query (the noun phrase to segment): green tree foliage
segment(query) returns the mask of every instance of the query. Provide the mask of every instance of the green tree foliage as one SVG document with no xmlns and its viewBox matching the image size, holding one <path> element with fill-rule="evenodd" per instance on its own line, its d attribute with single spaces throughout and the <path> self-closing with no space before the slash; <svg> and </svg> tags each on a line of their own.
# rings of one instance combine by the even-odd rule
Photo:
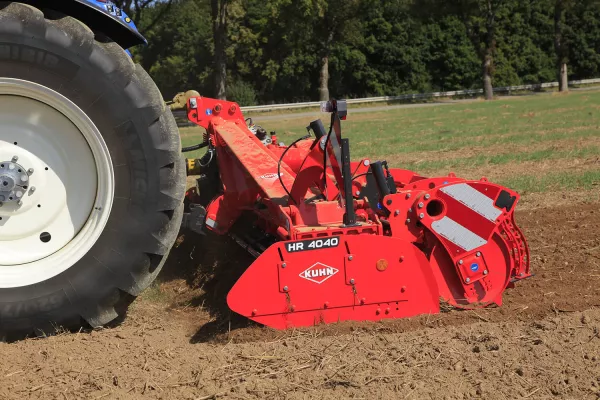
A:
<svg viewBox="0 0 600 400">
<path fill-rule="evenodd" d="M 600 3 L 591 0 L 228 0 L 225 41 L 227 97 L 243 104 L 306 101 L 326 97 L 359 97 L 483 87 L 485 73 L 495 87 L 557 80 L 559 65 L 568 64 L 570 80 L 600 77 Z M 139 24 L 149 40 L 149 46 L 134 49 L 134 55 L 152 74 L 167 99 L 186 89 L 195 89 L 208 96 L 216 96 L 215 73 L 214 0 L 149 1 L 145 8 L 138 10 Z M 556 3 L 565 4 L 560 14 L 561 48 L 556 48 Z"/>
</svg>

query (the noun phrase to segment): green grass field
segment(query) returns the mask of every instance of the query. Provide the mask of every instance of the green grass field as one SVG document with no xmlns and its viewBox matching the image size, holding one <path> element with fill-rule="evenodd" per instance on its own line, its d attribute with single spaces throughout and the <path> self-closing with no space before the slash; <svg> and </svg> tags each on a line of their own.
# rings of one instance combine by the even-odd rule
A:
<svg viewBox="0 0 600 400">
<path fill-rule="evenodd" d="M 600 189 L 600 89 L 566 94 L 548 94 L 506 98 L 492 102 L 476 101 L 444 106 L 403 109 L 372 113 L 353 113 L 351 108 L 348 119 L 343 125 L 343 134 L 351 140 L 352 158 L 387 159 L 392 166 L 410 169 L 424 175 L 440 175 L 452 172 L 467 178 L 487 177 L 491 180 L 511 187 L 524 194 L 547 192 L 557 190 L 593 191 L 595 197 Z M 279 140 L 289 143 L 306 132 L 305 128 L 313 117 L 282 116 L 260 124 L 268 131 L 277 131 Z M 183 128 L 181 132 L 184 146 L 200 142 L 202 129 Z M 327 126 L 327 116 L 315 113 L 314 118 L 321 117 Z M 255 118 L 260 123 L 260 115 Z"/>
</svg>

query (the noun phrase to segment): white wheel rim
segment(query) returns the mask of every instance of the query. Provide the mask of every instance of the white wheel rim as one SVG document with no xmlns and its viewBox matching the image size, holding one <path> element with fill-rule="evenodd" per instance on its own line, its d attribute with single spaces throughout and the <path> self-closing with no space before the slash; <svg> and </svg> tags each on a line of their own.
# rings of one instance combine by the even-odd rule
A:
<svg viewBox="0 0 600 400">
<path fill-rule="evenodd" d="M 114 172 L 108 148 L 98 129 L 87 115 L 75 104 L 59 93 L 35 83 L 16 79 L 0 78 L 0 163 L 10 162 L 11 166 L 18 165 L 31 172 L 30 176 L 22 176 L 23 180 L 17 191 L 22 191 L 21 203 L 7 197 L 0 210 L 0 289 L 27 286 L 47 280 L 65 271 L 79 261 L 95 244 L 105 227 L 111 210 L 114 194 Z M 3 169 L 0 164 L 0 185 L 4 184 L 2 176 L 7 176 L 9 164 Z"/>
</svg>

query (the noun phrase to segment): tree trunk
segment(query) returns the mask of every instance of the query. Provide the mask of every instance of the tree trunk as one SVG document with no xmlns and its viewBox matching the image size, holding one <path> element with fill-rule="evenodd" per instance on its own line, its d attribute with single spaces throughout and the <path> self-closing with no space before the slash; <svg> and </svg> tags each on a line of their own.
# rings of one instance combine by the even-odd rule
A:
<svg viewBox="0 0 600 400">
<path fill-rule="evenodd" d="M 319 87 L 319 97 L 320 101 L 326 101 L 330 100 L 329 90 L 328 86 L 329 80 L 329 55 L 325 55 L 321 61 L 321 65 Z"/>
<path fill-rule="evenodd" d="M 226 95 L 227 65 L 225 50 L 225 45 L 224 41 L 222 37 L 223 35 L 219 33 L 215 38 L 215 96 L 217 99 L 226 100 Z"/>
<path fill-rule="evenodd" d="M 493 61 L 491 56 L 486 56 L 486 57 L 483 63 L 483 81 L 484 95 L 486 100 L 493 100 L 494 96 L 493 94 L 492 77 L 492 67 Z"/>
<path fill-rule="evenodd" d="M 563 20 L 565 12 L 565 5 L 564 0 L 556 0 L 554 11 L 554 45 L 557 58 L 556 66 L 557 76 L 559 84 L 559 91 L 564 92 L 568 91 L 568 75 L 567 71 L 568 51 L 563 39 Z"/>
<path fill-rule="evenodd" d="M 566 63 L 562 63 L 562 65 L 558 68 L 560 68 L 559 73 L 559 91 L 562 92 L 567 92 L 569 91 L 568 80 L 568 74 L 567 65 Z"/>
<path fill-rule="evenodd" d="M 214 54 L 214 59 L 215 67 L 214 71 L 215 75 L 215 96 L 217 99 L 226 100 L 227 61 L 226 52 L 227 18 L 227 6 L 228 0 L 211 0 L 213 24 Z"/>
<path fill-rule="evenodd" d="M 485 49 L 483 51 L 483 81 L 485 100 L 493 100 L 493 93 L 492 78 L 494 65 L 493 64 L 496 43 L 495 40 L 495 10 L 491 0 L 487 0 L 486 27 Z"/>
</svg>

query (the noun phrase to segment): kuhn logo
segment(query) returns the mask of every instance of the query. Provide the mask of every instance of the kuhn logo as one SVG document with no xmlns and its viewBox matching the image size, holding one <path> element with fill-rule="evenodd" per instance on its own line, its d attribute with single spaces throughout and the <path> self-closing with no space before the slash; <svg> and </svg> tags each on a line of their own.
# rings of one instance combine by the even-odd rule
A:
<svg viewBox="0 0 600 400">
<path fill-rule="evenodd" d="M 276 173 L 267 173 L 269 174 L 265 174 L 259 177 L 262 179 L 267 180 L 274 180 L 278 178 L 280 176 Z"/>
<path fill-rule="evenodd" d="M 324 282 L 339 272 L 339 270 L 335 268 L 326 265 L 319 262 L 299 274 L 300 277 L 316 283 L 320 284 Z"/>
</svg>

